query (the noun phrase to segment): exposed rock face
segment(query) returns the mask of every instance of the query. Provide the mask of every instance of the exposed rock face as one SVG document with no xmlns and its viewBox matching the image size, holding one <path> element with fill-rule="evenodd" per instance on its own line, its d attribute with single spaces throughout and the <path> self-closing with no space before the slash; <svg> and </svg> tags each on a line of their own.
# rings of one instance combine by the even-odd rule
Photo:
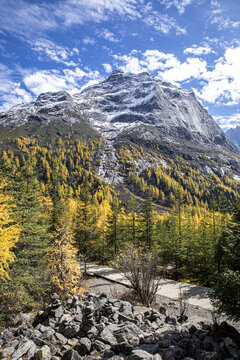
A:
<svg viewBox="0 0 240 360">
<path fill-rule="evenodd" d="M 132 135 L 147 140 L 161 139 L 174 143 L 189 141 L 198 144 L 216 145 L 234 151 L 234 147 L 226 138 L 224 133 L 197 100 L 193 92 L 184 89 L 162 81 L 146 73 L 136 74 L 126 74 L 115 70 L 108 78 L 99 84 L 88 87 L 80 93 L 73 96 L 64 91 L 42 94 L 32 103 L 12 107 L 9 111 L 0 114 L 0 121 L 3 126 L 17 127 L 25 125 L 30 122 L 36 122 L 43 126 L 47 126 L 53 121 L 59 120 L 71 126 L 80 123 L 85 119 L 107 139 L 115 139 L 122 134 Z"/>
<path fill-rule="evenodd" d="M 167 136 L 178 141 L 194 141 L 198 143 L 213 144 L 221 145 L 230 149 L 232 147 L 225 137 L 224 133 L 197 100 L 193 92 L 180 88 L 151 76 L 147 73 L 135 74 L 126 74 L 119 71 L 114 71 L 106 80 L 99 84 L 91 86 L 84 90 L 79 94 L 74 95 L 74 99 L 81 105 L 82 109 L 90 120 L 94 127 L 101 131 L 108 139 L 114 138 L 122 132 L 138 131 L 140 137 L 152 139 Z"/>
<path fill-rule="evenodd" d="M 237 127 L 227 130 L 225 134 L 226 136 L 238 149 L 240 152 L 240 126 L 237 126 Z"/>
<path fill-rule="evenodd" d="M 77 360 L 81 359 L 96 360 L 101 359 L 124 360 L 160 360 L 189 359 L 203 360 L 208 359 L 240 359 L 240 334 L 233 328 L 224 322 L 217 327 L 201 324 L 186 326 L 179 324 L 176 318 L 168 316 L 168 310 L 136 307 L 125 301 L 107 298 L 105 294 L 97 295 L 89 293 L 80 298 L 74 297 L 66 302 L 64 307 L 54 293 L 52 297 L 52 303 L 39 313 L 32 322 L 21 323 L 17 328 L 5 329 L 0 336 L 0 359 L 12 359 L 16 360 L 25 359 L 39 360 L 43 359 L 48 360 Z"/>
</svg>

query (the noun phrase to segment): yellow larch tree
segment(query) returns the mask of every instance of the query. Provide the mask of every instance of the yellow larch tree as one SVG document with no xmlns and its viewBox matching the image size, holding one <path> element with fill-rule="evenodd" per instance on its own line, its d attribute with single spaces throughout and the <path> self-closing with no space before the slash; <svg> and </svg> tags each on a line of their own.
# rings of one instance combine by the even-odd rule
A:
<svg viewBox="0 0 240 360">
<path fill-rule="evenodd" d="M 13 220 L 12 215 L 12 209 L 13 205 L 10 205 L 11 198 L 4 193 L 5 184 L 3 180 L 0 180 L 0 280 L 9 280 L 8 272 L 7 272 L 9 265 L 14 259 L 14 254 L 12 250 L 18 240 L 20 234 L 20 230 Z"/>
</svg>

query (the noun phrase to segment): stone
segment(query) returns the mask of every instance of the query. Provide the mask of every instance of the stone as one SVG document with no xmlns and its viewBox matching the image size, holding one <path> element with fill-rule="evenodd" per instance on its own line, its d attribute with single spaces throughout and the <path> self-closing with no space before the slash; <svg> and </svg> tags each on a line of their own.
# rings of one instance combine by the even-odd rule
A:
<svg viewBox="0 0 240 360">
<path fill-rule="evenodd" d="M 127 360 L 152 360 L 152 355 L 143 350 L 139 349 L 135 349 L 137 350 L 133 350 L 131 354 L 125 359 Z"/>
<path fill-rule="evenodd" d="M 15 338 L 11 344 L 11 348 L 12 346 L 15 350 L 19 344 L 19 340 L 16 339 Z"/>
<path fill-rule="evenodd" d="M 75 347 L 75 348 L 78 352 L 79 354 L 83 356 L 90 353 L 91 349 L 91 341 L 86 337 L 82 338 L 81 338 L 78 343 Z"/>
<path fill-rule="evenodd" d="M 117 340 L 115 336 L 113 335 L 111 330 L 109 329 L 111 328 L 106 327 L 101 333 L 98 339 L 99 340 L 103 342 L 112 346 L 113 345 L 117 344 Z"/>
<path fill-rule="evenodd" d="M 37 351 L 34 357 L 34 360 L 50 360 L 52 356 L 50 348 L 46 345 L 44 345 L 41 349 Z"/>
<path fill-rule="evenodd" d="M 59 300 L 59 296 L 55 293 L 54 292 L 51 296 L 51 301 L 58 300 Z"/>
<path fill-rule="evenodd" d="M 227 349 L 229 353 L 232 357 L 234 359 L 240 359 L 240 350 L 239 348 L 233 340 L 229 337 L 228 337 L 224 339 L 224 342 Z"/>
<path fill-rule="evenodd" d="M 3 359 L 6 358 L 10 358 L 13 353 L 14 353 L 15 349 L 14 347 L 7 347 L 1 350 L 0 351 L 0 356 L 1 360 L 3 357 Z"/>
<path fill-rule="evenodd" d="M 1 336 L 2 340 L 6 343 L 10 341 L 14 336 L 12 332 L 8 329 L 4 329 L 1 334 Z"/>
<path fill-rule="evenodd" d="M 114 353 L 119 355 L 121 353 L 125 355 L 127 355 L 131 353 L 134 348 L 132 345 L 128 344 L 128 342 L 126 341 L 121 343 L 120 343 L 112 346 L 111 349 Z"/>
<path fill-rule="evenodd" d="M 19 359 L 24 355 L 30 350 L 30 348 L 35 346 L 33 342 L 33 341 L 30 340 L 26 342 L 19 346 L 17 350 L 13 353 L 12 360 L 17 360 Z"/>
<path fill-rule="evenodd" d="M 95 340 L 92 344 L 92 346 L 95 350 L 99 352 L 103 352 L 104 350 L 108 350 L 110 349 L 110 345 L 106 344 L 103 342 L 99 340 Z"/>
<path fill-rule="evenodd" d="M 203 341 L 203 346 L 206 351 L 210 351 L 209 352 L 218 350 L 218 348 L 217 344 L 213 339 L 212 337 L 208 336 L 206 336 Z"/>
<path fill-rule="evenodd" d="M 77 351 L 70 349 L 71 350 L 66 350 L 68 351 L 64 352 L 62 359 L 63 360 L 80 360 L 82 359 L 80 355 L 79 355 Z"/>
<path fill-rule="evenodd" d="M 61 334 L 57 332 L 54 334 L 54 335 L 59 342 L 64 345 L 67 343 L 67 338 L 65 337 Z"/>
<path fill-rule="evenodd" d="M 30 348 L 27 354 L 28 358 L 29 359 L 33 359 L 36 352 L 37 350 L 37 348 L 34 342 L 31 348 Z"/>
<path fill-rule="evenodd" d="M 52 309 L 51 315 L 52 315 L 57 319 L 61 318 L 62 315 L 63 317 L 64 312 L 62 307 L 60 304 L 60 306 L 53 310 Z"/>
</svg>

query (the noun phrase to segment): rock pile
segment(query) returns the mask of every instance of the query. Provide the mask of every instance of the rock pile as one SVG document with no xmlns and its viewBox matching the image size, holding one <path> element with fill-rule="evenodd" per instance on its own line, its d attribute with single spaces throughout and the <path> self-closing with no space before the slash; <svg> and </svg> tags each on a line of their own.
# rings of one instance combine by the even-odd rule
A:
<svg viewBox="0 0 240 360">
<path fill-rule="evenodd" d="M 27 360 L 76 360 L 80 359 L 91 360 L 105 359 L 118 360 L 166 360 L 183 359 L 187 360 L 194 359 L 199 360 L 240 359 L 240 334 L 232 327 L 227 324 L 223 323 L 217 327 L 206 325 L 181 325 L 175 317 L 169 315 L 167 309 L 162 307 L 159 310 L 137 306 L 132 306 L 129 302 L 108 298 L 105 294 L 97 295 L 89 293 L 81 297 L 74 296 L 63 305 L 56 293 L 51 296 L 51 304 L 33 318 L 22 321 L 18 327 L 3 330 L 0 336 L 0 359 Z"/>
</svg>

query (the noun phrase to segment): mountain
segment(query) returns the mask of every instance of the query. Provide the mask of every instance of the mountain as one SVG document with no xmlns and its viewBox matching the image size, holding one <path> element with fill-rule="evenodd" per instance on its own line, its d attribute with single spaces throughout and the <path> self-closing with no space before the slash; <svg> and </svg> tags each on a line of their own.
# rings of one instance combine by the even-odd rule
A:
<svg viewBox="0 0 240 360">
<path fill-rule="evenodd" d="M 219 145 L 233 151 L 232 145 L 226 139 L 222 130 L 220 129 L 212 118 L 197 100 L 193 92 L 180 88 L 151 76 L 147 73 L 135 74 L 126 74 L 119 71 L 114 71 L 106 80 L 99 84 L 87 88 L 80 93 L 75 95 L 74 98 L 78 103 L 95 128 L 99 130 L 107 139 L 114 139 L 119 136 L 137 132 L 139 137 L 145 140 L 167 140 L 174 143 L 189 141 L 199 144 Z"/>
<path fill-rule="evenodd" d="M 115 70 L 107 79 L 98 84 L 86 88 L 79 93 L 72 96 L 64 91 L 53 93 L 40 94 L 36 100 L 30 103 L 14 106 L 8 111 L 0 114 L 0 140 L 6 143 L 7 139 L 21 136 L 28 137 L 38 136 L 42 143 L 46 142 L 55 137 L 76 139 L 82 138 L 94 140 L 101 139 L 102 143 L 96 162 L 99 165 L 94 167 L 94 171 L 98 177 L 112 185 L 126 183 L 126 176 L 122 169 L 124 163 L 128 162 L 127 168 L 137 169 L 140 175 L 150 166 L 160 166 L 170 159 L 177 163 L 179 157 L 188 162 L 194 168 L 206 174 L 216 174 L 224 175 L 229 173 L 234 178 L 239 178 L 240 159 L 237 149 L 226 137 L 224 133 L 198 101 L 193 92 L 162 81 L 146 73 L 134 74 L 128 74 Z M 135 157 L 133 148 L 143 155 Z"/>
<path fill-rule="evenodd" d="M 235 128 L 228 129 L 225 133 L 226 137 L 234 144 L 239 151 L 240 151 L 240 126 L 238 126 Z"/>
</svg>

